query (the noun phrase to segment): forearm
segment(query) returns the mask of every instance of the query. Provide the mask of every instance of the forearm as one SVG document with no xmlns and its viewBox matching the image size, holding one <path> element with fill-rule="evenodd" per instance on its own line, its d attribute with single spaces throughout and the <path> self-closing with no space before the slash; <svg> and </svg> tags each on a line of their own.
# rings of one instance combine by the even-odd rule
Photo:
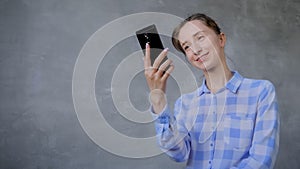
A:
<svg viewBox="0 0 300 169">
<path fill-rule="evenodd" d="M 275 163 L 277 154 L 278 154 L 279 144 L 279 120 L 275 120 L 274 123 L 270 124 L 268 129 L 258 132 L 254 134 L 254 138 L 252 142 L 252 144 L 249 150 L 249 156 L 246 158 L 240 161 L 240 162 L 230 169 L 272 169 Z"/>
<path fill-rule="evenodd" d="M 278 151 L 278 148 L 274 148 L 273 150 L 268 150 L 268 154 L 266 155 L 252 154 L 247 158 L 246 158 L 241 161 L 235 166 L 230 168 L 231 169 L 272 169 L 275 162 Z M 257 147 L 259 147 L 258 145 Z"/>
<path fill-rule="evenodd" d="M 178 129 L 177 122 L 176 124 L 176 119 L 172 116 L 170 114 L 169 110 L 167 106 L 165 106 L 162 113 L 158 114 L 156 119 L 155 124 L 157 136 L 157 140 L 158 144 L 163 151 L 169 156 L 176 161 L 179 162 L 185 161 L 188 157 L 190 152 L 190 139 L 188 133 L 181 129 Z"/>
</svg>

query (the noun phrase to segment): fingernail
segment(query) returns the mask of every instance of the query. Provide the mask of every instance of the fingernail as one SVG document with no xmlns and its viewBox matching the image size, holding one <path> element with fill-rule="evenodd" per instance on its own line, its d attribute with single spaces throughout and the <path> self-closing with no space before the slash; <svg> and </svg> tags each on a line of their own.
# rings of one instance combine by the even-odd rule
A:
<svg viewBox="0 0 300 169">
<path fill-rule="evenodd" d="M 165 48 L 164 51 L 168 51 L 169 49 L 170 48 Z"/>
<path fill-rule="evenodd" d="M 149 47 L 149 43 L 147 41 L 146 46 L 147 47 Z"/>
</svg>

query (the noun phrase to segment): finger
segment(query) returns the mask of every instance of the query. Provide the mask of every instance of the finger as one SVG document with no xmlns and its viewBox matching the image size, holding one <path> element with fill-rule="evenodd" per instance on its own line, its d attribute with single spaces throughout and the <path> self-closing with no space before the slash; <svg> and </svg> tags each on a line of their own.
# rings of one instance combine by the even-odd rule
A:
<svg viewBox="0 0 300 169">
<path fill-rule="evenodd" d="M 159 68 L 158 72 L 161 74 L 163 74 L 166 70 L 169 65 L 172 64 L 173 61 L 169 59 L 167 60 L 162 64 L 161 65 Z"/>
<path fill-rule="evenodd" d="M 162 77 L 162 80 L 166 80 L 170 75 L 174 69 L 174 65 L 172 64 L 171 64 L 168 69 L 167 69 Z"/>
<path fill-rule="evenodd" d="M 150 51 L 150 46 L 147 42 L 146 44 L 146 49 L 144 61 L 144 66 L 145 70 L 149 69 L 151 66 Z"/>
<path fill-rule="evenodd" d="M 166 57 L 168 50 L 168 48 L 167 48 L 163 50 L 155 60 L 153 64 L 153 67 L 158 68 L 163 59 Z"/>
<path fill-rule="evenodd" d="M 153 73 L 157 72 L 158 70 L 158 69 L 151 66 L 149 68 L 145 69 L 145 71 L 149 71 Z"/>
</svg>

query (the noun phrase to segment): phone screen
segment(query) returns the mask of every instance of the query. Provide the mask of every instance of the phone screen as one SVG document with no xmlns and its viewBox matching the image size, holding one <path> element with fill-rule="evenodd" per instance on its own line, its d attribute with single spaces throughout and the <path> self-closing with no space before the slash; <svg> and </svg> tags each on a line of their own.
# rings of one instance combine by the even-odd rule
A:
<svg viewBox="0 0 300 169">
<path fill-rule="evenodd" d="M 140 30 L 136 31 L 136 35 L 140 45 L 143 50 L 145 56 L 145 53 L 146 43 L 149 43 L 150 47 L 150 54 L 151 62 L 153 65 L 154 61 L 162 51 L 164 48 L 161 40 L 156 27 L 153 23 L 152 25 L 146 27 Z M 165 57 L 161 64 L 166 60 L 167 60 L 167 57 Z"/>
</svg>

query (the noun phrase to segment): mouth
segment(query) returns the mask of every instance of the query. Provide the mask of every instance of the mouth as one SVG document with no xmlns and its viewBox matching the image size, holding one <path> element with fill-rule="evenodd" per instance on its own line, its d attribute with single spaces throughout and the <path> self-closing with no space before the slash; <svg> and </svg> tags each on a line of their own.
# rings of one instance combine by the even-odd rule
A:
<svg viewBox="0 0 300 169">
<path fill-rule="evenodd" d="M 206 53 L 202 55 L 197 58 L 196 57 L 196 61 L 201 61 L 202 63 L 203 59 L 204 61 L 209 52 Z"/>
</svg>

